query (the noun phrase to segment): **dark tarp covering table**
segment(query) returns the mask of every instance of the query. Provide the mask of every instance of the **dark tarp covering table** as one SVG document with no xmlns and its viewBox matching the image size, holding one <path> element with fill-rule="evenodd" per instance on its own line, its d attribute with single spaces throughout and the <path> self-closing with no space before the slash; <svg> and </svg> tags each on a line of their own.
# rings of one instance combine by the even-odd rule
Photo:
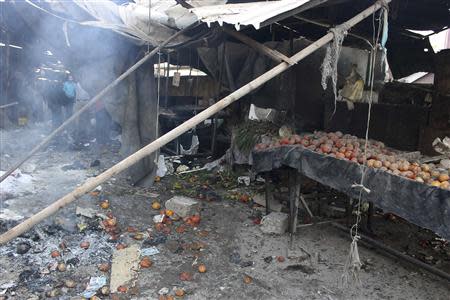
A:
<svg viewBox="0 0 450 300">
<path fill-rule="evenodd" d="M 372 192 L 368 193 L 363 192 L 363 200 L 370 201 L 387 212 L 393 213 L 421 227 L 429 229 L 446 239 L 450 241 L 450 191 L 434 187 L 372 168 L 368 168 L 364 184 Z M 253 152 L 253 171 L 258 172 L 266 172 L 284 166 L 295 168 L 300 173 L 313 180 L 342 192 L 353 198 L 358 198 L 360 189 L 351 186 L 360 183 L 362 171 L 362 166 L 356 163 L 320 154 L 298 146 L 283 146 L 275 148 Z"/>
</svg>

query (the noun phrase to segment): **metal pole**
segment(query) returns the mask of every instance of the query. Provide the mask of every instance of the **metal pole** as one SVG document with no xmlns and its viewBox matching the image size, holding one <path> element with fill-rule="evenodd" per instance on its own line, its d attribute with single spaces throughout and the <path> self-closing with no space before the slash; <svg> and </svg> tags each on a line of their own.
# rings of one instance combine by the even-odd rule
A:
<svg viewBox="0 0 450 300">
<path fill-rule="evenodd" d="M 430 272 L 431 273 L 441 277 L 449 281 L 450 281 L 450 274 L 447 273 L 431 266 L 410 256 L 404 254 L 383 244 L 383 243 L 377 241 L 363 234 L 359 233 L 357 234 L 361 237 L 361 241 L 365 243 L 376 247 L 390 254 L 402 259 L 406 261 L 422 268 Z M 334 227 L 344 231 L 348 233 L 350 229 L 338 223 L 334 222 L 330 224 Z"/>
</svg>

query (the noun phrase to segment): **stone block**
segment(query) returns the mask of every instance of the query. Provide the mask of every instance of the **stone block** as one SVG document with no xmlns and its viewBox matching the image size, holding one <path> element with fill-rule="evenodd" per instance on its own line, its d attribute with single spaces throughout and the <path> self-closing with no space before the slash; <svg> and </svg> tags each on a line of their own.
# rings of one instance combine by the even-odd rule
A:
<svg viewBox="0 0 450 300">
<path fill-rule="evenodd" d="M 165 208 L 174 211 L 174 213 L 183 218 L 190 216 L 191 216 L 197 213 L 199 208 L 199 203 L 195 199 L 183 196 L 176 196 L 166 201 L 165 206 Z"/>
<path fill-rule="evenodd" d="M 273 212 L 269 214 L 262 218 L 260 227 L 263 232 L 266 233 L 282 234 L 285 233 L 288 228 L 289 222 L 289 217 L 287 214 L 279 212 Z"/>
</svg>

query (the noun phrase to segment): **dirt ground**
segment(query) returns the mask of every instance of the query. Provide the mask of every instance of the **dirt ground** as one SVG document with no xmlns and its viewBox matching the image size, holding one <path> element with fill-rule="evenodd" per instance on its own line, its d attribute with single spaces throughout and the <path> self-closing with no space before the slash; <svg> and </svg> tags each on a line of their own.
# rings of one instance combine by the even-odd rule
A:
<svg viewBox="0 0 450 300">
<path fill-rule="evenodd" d="M 160 252 L 149 257 L 154 264 L 149 268 L 137 270 L 134 283 L 128 286 L 128 293 L 116 294 L 116 299 L 157 299 L 164 289 L 172 296 L 175 289 L 184 289 L 184 299 L 440 299 L 450 299 L 450 283 L 413 266 L 360 245 L 359 253 L 364 266 L 359 273 L 360 283 L 344 286 L 341 280 L 350 245 L 348 235 L 328 225 L 316 225 L 299 229 L 290 245 L 290 234 L 278 235 L 263 234 L 258 223 L 265 210 L 241 199 L 243 195 L 251 195 L 262 186 L 256 184 L 249 187 L 237 186 L 233 174 L 202 173 L 198 175 L 180 176 L 167 176 L 150 188 L 131 187 L 123 178 L 116 178 L 103 184 L 99 194 L 86 195 L 22 236 L 0 247 L 0 299 L 42 299 L 52 296 L 56 299 L 80 299 L 91 277 L 105 276 L 109 284 L 110 272 L 99 271 L 98 264 L 110 263 L 117 244 L 136 245 L 141 249 L 155 246 Z M 37 212 L 90 177 L 94 176 L 119 160 L 117 142 L 103 148 L 91 142 L 78 149 L 67 146 L 53 146 L 36 156 L 20 169 L 22 173 L 8 186 L 2 185 L 0 213 L 0 232 L 4 232 L 25 217 Z M 375 221 L 375 230 L 378 237 L 393 247 L 431 263 L 449 273 L 450 247 L 443 241 L 437 240 L 428 232 L 407 224 L 399 219 L 378 216 Z M 199 198 L 201 219 L 199 225 L 191 226 L 178 219 L 157 229 L 152 218 L 161 211 L 152 209 L 152 202 L 156 200 L 162 204 L 175 195 L 187 195 Z M 1 170 L 5 170 L 35 144 L 49 131 L 45 124 L 31 128 L 1 132 Z M 115 238 L 100 226 L 103 214 L 116 217 L 120 232 Z M 101 216 L 92 218 L 76 215 L 77 207 L 92 209 Z M 193 276 L 185 282 L 180 278 L 181 272 L 188 272 Z M 110 202 L 109 209 L 103 209 L 98 205 L 106 199 Z M 68 270 L 58 271 L 57 262 L 64 262 Z M 208 270 L 204 273 L 198 273 L 198 264 L 204 264 Z M 87 251 L 79 246 L 82 241 L 91 242 Z M 143 240 L 135 240 L 135 230 L 143 233 Z M 54 249 L 60 251 L 61 256 L 52 259 L 51 253 Z M 76 287 L 67 288 L 67 279 L 75 281 Z M 99 299 L 115 298 L 98 294 Z"/>
</svg>

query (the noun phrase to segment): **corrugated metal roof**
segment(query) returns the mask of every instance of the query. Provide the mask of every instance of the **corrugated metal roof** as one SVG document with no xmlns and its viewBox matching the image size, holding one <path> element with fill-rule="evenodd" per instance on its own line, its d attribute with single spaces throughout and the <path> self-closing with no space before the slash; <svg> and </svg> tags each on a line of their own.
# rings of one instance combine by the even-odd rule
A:
<svg viewBox="0 0 450 300">
<path fill-rule="evenodd" d="M 216 22 L 221 26 L 225 23 L 234 25 L 236 30 L 240 30 L 240 26 L 252 25 L 257 30 L 265 26 L 273 23 L 316 6 L 327 1 L 328 0 L 281 0 L 277 1 L 272 1 L 256 2 L 236 4 L 229 4 L 209 6 L 203 6 L 189 10 L 196 15 L 199 20 L 208 24 L 208 26 Z"/>
</svg>

